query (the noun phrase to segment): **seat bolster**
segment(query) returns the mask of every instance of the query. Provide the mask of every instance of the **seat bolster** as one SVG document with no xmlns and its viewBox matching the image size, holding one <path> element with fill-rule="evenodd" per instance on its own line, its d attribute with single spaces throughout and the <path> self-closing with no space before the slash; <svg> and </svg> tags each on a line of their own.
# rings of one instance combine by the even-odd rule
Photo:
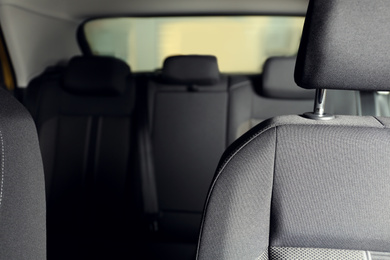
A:
<svg viewBox="0 0 390 260">
<path fill-rule="evenodd" d="M 206 204 L 207 210 L 203 218 L 202 228 L 199 242 L 198 255 L 198 259 L 256 259 L 268 248 L 268 234 L 270 219 L 270 206 L 272 189 L 273 171 L 273 164 L 275 152 L 275 136 L 276 132 L 275 128 L 271 128 L 263 133 L 260 137 L 240 150 L 236 152 L 234 156 L 229 158 L 218 173 L 212 187 Z M 254 153 L 250 151 L 261 150 L 263 156 L 259 157 Z M 245 160 L 245 164 L 239 164 L 235 162 Z M 262 165 L 261 169 L 255 165 Z M 262 142 L 261 146 L 257 145 Z"/>
<path fill-rule="evenodd" d="M 1 184 L 0 193 L 0 259 L 33 259 L 39 260 L 46 259 L 46 225 L 45 192 L 43 169 L 35 125 L 30 115 L 23 106 L 8 93 L 4 89 L 0 89 L 0 163 L 0 180 Z"/>
</svg>

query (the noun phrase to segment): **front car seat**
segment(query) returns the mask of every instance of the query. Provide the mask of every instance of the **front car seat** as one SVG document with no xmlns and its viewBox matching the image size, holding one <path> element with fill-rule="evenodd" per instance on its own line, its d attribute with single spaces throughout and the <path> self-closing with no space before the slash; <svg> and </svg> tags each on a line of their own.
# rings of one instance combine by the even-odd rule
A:
<svg viewBox="0 0 390 260">
<path fill-rule="evenodd" d="M 207 199 L 198 246 L 197 259 L 390 259 L 390 118 L 326 115 L 323 110 L 325 89 L 370 90 L 390 90 L 390 35 L 388 27 L 390 20 L 390 0 L 312 0 L 309 5 L 295 72 L 295 80 L 300 87 L 317 89 L 315 112 L 304 115 L 276 117 L 258 125 L 231 145 L 223 155 Z"/>
<path fill-rule="evenodd" d="M 0 259 L 9 260 L 42 260 L 46 259 L 46 222 L 44 177 L 41 157 L 35 125 L 30 115 L 24 107 L 18 102 L 4 89 L 0 89 Z"/>
</svg>

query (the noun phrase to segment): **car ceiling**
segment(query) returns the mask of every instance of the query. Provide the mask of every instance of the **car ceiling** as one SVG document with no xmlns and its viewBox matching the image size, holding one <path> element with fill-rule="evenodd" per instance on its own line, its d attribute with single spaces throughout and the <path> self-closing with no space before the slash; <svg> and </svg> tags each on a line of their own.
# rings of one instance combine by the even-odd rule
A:
<svg viewBox="0 0 390 260">
<path fill-rule="evenodd" d="M 13 65 L 18 86 L 25 88 L 30 80 L 41 73 L 46 67 L 67 61 L 70 57 L 81 54 L 76 39 L 76 32 L 80 23 L 91 17 L 134 15 L 196 15 L 229 14 L 264 14 L 287 15 L 304 15 L 308 4 L 308 0 L 108 0 L 0 0 L 0 22 Z"/>
<path fill-rule="evenodd" d="M 194 13 L 198 14 L 207 13 L 273 13 L 282 14 L 286 13 L 295 14 L 304 14 L 307 8 L 308 0 L 109 0 L 46 0 L 0 0 L 0 5 L 12 5 L 47 15 L 71 19 L 84 19 L 93 16 L 120 15 L 139 14 L 137 15 L 160 14 L 173 14 Z"/>
</svg>

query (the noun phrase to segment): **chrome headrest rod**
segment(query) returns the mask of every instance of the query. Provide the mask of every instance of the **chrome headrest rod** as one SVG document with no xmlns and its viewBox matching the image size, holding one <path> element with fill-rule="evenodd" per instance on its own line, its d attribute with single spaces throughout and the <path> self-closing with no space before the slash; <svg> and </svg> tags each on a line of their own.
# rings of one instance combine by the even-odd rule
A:
<svg viewBox="0 0 390 260">
<path fill-rule="evenodd" d="M 326 97 L 326 89 L 316 89 L 315 99 L 314 110 L 313 112 L 304 113 L 303 116 L 310 119 L 317 120 L 330 120 L 335 118 L 334 115 L 328 114 L 326 114 L 324 110 Z"/>
</svg>

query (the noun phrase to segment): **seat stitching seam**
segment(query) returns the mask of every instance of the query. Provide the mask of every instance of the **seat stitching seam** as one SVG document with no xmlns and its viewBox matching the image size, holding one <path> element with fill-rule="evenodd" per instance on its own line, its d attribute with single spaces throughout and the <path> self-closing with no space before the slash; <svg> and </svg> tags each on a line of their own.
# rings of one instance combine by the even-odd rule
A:
<svg viewBox="0 0 390 260">
<path fill-rule="evenodd" d="M 253 134 L 246 139 L 246 141 L 243 141 L 241 146 L 240 146 L 230 153 L 226 158 L 220 165 L 220 166 L 217 171 L 218 173 L 215 179 L 217 179 L 219 175 L 224 169 L 234 156 L 247 146 L 250 142 L 266 132 L 271 129 L 277 127 L 289 125 L 292 126 L 302 126 L 307 124 L 295 123 L 271 123 L 270 125 Z M 355 127 L 352 125 L 345 125 L 341 124 L 339 125 L 327 125 L 325 126 L 336 127 Z M 384 124 L 377 119 L 377 118 L 373 116 L 374 119 L 380 123 L 383 127 L 384 128 L 386 128 Z M 380 127 L 367 126 L 363 126 L 361 127 L 368 128 L 378 128 Z M 314 126 L 322 126 L 320 125 L 311 125 Z"/>
<path fill-rule="evenodd" d="M 218 170 L 218 174 L 215 179 L 216 179 L 219 177 L 219 173 L 221 173 L 234 156 L 240 151 L 248 144 L 254 139 L 260 135 L 277 126 L 279 125 L 277 124 L 273 124 L 258 132 L 249 137 L 248 138 L 243 144 L 231 153 L 227 158 L 221 165 L 221 166 Z"/>
<path fill-rule="evenodd" d="M 269 211 L 270 215 L 269 222 L 269 230 L 268 241 L 267 250 L 268 256 L 269 258 L 271 243 L 270 244 L 271 238 L 271 225 L 272 209 L 272 205 L 274 194 L 274 190 L 276 167 L 277 161 L 276 163 L 277 158 L 277 154 L 278 138 L 278 127 L 277 124 L 274 128 L 275 130 L 275 134 L 274 139 L 275 137 L 274 150 L 273 164 L 272 177 L 272 184 L 270 200 L 270 206 Z"/>
<path fill-rule="evenodd" d="M 0 135 L 1 151 L 1 176 L 0 193 L 0 206 L 2 205 L 3 199 L 4 179 L 5 170 L 4 172 L 5 166 L 5 156 L 4 141 L 2 131 L 0 131 Z"/>
</svg>

